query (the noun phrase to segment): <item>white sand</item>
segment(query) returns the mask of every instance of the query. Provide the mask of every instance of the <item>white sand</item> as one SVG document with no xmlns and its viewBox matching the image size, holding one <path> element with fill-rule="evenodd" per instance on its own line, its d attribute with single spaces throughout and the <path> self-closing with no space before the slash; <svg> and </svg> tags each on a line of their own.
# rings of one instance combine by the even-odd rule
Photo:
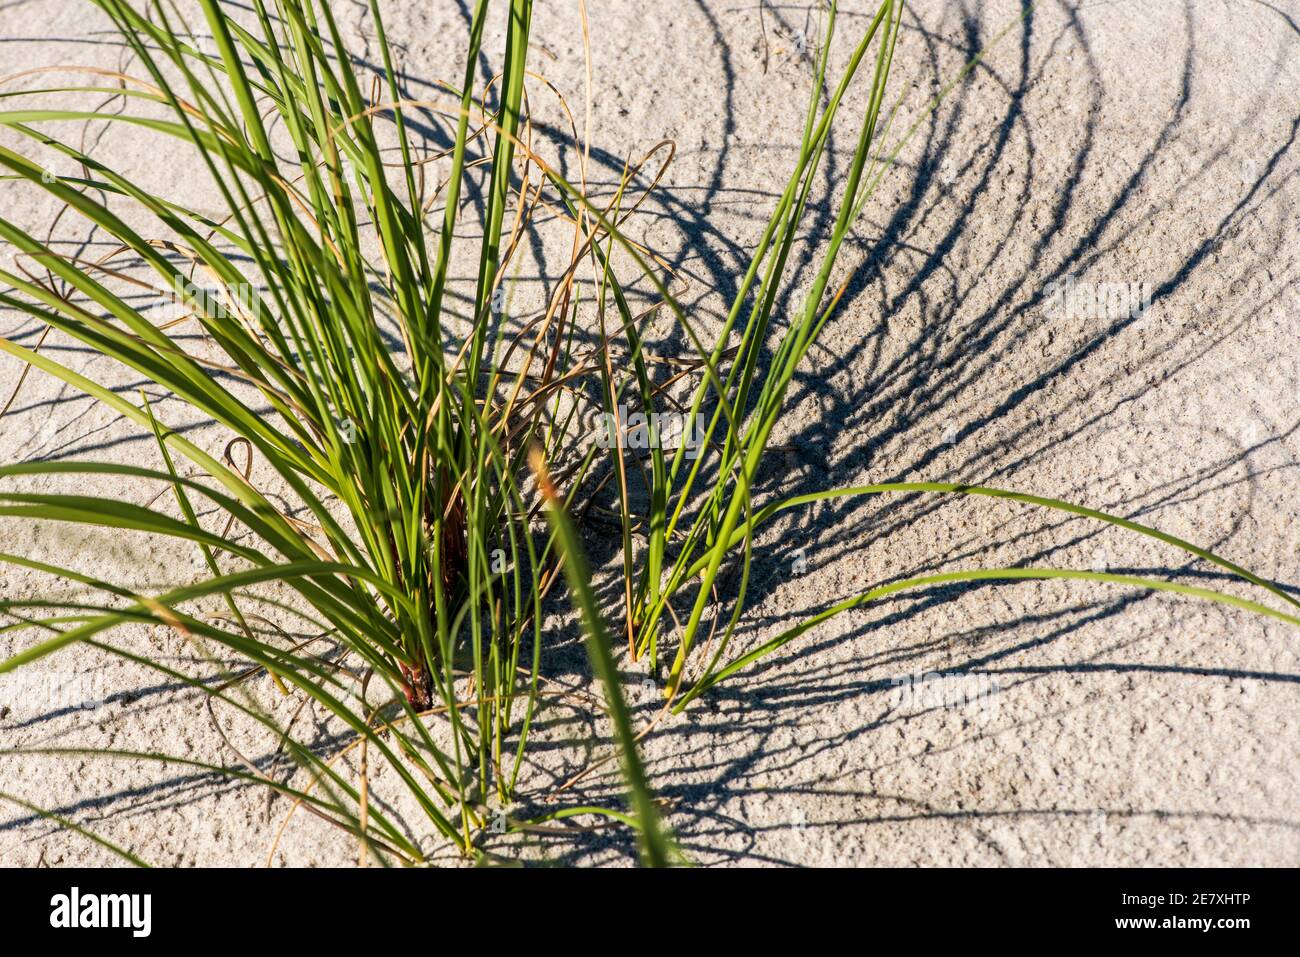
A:
<svg viewBox="0 0 1300 957">
<path fill-rule="evenodd" d="M 1300 583 L 1298 280 L 1300 4 L 1137 1 L 1043 5 L 1004 36 L 912 141 L 868 208 L 840 272 L 860 280 L 818 345 L 782 421 L 765 496 L 890 480 L 976 481 L 1071 500 L 1157 525 L 1284 583 Z M 1300 862 L 1300 633 L 1279 623 L 1199 601 L 1091 583 L 1049 582 L 931 591 L 834 618 L 649 736 L 643 751 L 686 853 L 705 864 L 1295 865 Z M 765 11 L 766 49 L 754 2 L 592 3 L 597 177 L 609 182 L 621 158 L 673 138 L 678 156 L 633 232 L 683 267 L 695 315 L 717 317 L 791 163 L 811 76 L 798 53 L 803 7 Z M 769 528 L 756 549 L 755 594 L 739 644 L 747 647 L 871 584 L 940 570 L 1021 563 L 1126 570 L 1259 596 L 1152 540 L 1008 502 L 927 498 L 827 503 Z M 160 864 L 261 864 L 289 802 L 176 763 L 0 757 L 0 790 L 55 810 Z M 72 649 L 42 663 L 39 677 L 0 679 L 0 746 L 150 749 L 236 766 L 195 694 L 91 649 Z M 0 462 L 75 457 L 158 464 L 151 438 L 48 376 L 34 372 L 0 430 Z M 204 573 L 197 549 L 0 518 L 0 549 L 81 569 L 135 587 L 160 588 Z M 1019 14 L 1018 3 L 911 3 L 895 59 L 894 91 L 907 92 L 906 117 Z M 116 64 L 103 19 L 78 0 L 0 3 L 0 74 L 49 63 Z M 458 79 L 463 21 L 455 3 L 389 2 L 387 26 L 414 77 Z M 0 801 L 0 864 L 113 863 L 110 853 Z M 586 715 L 554 709 L 522 799 L 540 808 L 556 782 L 609 748 Z M 1047 314 L 1046 287 L 1070 276 L 1080 283 L 1149 283 L 1153 302 L 1144 324 Z M 534 66 L 581 106 L 583 69 L 576 3 L 549 3 L 536 11 Z M 207 209 L 219 204 L 208 183 L 180 177 L 153 137 L 97 126 L 97 153 Z M 925 671 L 985 676 L 1001 689 L 983 707 L 946 709 L 898 699 L 890 679 Z M 629 862 L 628 835 L 604 831 L 499 843 L 494 849 L 573 862 Z M 352 843 L 301 814 L 286 829 L 277 862 L 330 864 L 356 860 Z M 31 187 L 0 182 L 0 214 L 44 236 L 54 208 Z M 46 352 L 133 397 L 138 378 L 54 335 Z M 116 640 L 185 668 L 191 653 L 162 628 L 123 630 Z M 74 595 L 79 589 L 0 565 L 0 597 Z M 598 773 L 561 801 L 617 803 L 617 778 Z M 272 745 L 225 714 L 233 744 L 255 761 L 269 758 Z M 37 327 L 12 310 L 0 312 L 0 334 L 30 345 Z M 47 687 L 62 675 L 80 681 L 68 698 L 91 708 L 50 707 Z M 845 4 L 836 51 L 855 40 L 866 4 Z M 297 727 L 324 748 L 335 729 L 308 708 Z M 366 55 L 364 4 L 338 4 Z M 218 452 L 231 436 L 199 422 L 189 437 Z M 572 637 L 556 655 L 558 677 L 574 682 Z M 147 487 L 97 485 L 97 491 L 144 503 Z M 69 215 L 56 236 L 102 242 Z M 7 396 L 20 366 L 0 358 L 0 396 Z M 284 721 L 298 704 L 256 689 Z M 854 135 L 847 122 L 835 144 L 841 172 Z M 175 400 L 157 404 L 172 425 L 189 422 Z M 429 827 L 399 806 L 395 812 L 421 838 Z M 650 694 L 634 688 L 641 721 L 653 714 Z M 4 633 L 0 655 L 20 646 Z"/>
</svg>

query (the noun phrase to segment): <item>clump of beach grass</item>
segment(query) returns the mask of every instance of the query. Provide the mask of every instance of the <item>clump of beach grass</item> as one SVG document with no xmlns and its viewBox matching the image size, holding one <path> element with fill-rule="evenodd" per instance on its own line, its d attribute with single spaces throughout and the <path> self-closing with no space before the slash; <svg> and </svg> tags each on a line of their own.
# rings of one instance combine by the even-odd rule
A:
<svg viewBox="0 0 1300 957">
<path fill-rule="evenodd" d="M 71 259 L 0 215 L 0 236 L 30 268 L 2 271 L 1 303 L 123 365 L 229 435 L 224 454 L 213 454 L 165 423 L 148 400 L 115 392 L 36 349 L 0 338 L 1 350 L 99 400 L 152 438 L 156 464 L 42 460 L 0 466 L 0 477 L 90 476 L 147 483 L 160 493 L 145 507 L 101 496 L 0 490 L 0 515 L 138 532 L 193 543 L 209 571 L 196 582 L 149 595 L 26 556 L 0 554 L 1 560 L 88 587 L 100 601 L 12 599 L 0 603 L 23 647 L 0 666 L 9 672 L 81 642 L 153 669 L 261 726 L 301 773 L 276 779 L 246 760 L 233 769 L 159 753 L 116 757 L 189 763 L 268 786 L 357 840 L 360 861 L 418 864 L 428 855 L 370 794 L 365 768 L 383 761 L 444 842 L 473 857 L 498 808 L 511 803 L 547 691 L 545 608 L 564 580 L 601 690 L 628 794 L 628 808 L 580 808 L 636 828 L 642 861 L 655 866 L 681 860 L 660 817 L 619 680 L 619 657 L 666 667 L 662 716 L 838 613 L 907 589 L 955 581 L 1072 578 L 1193 595 L 1300 624 L 1296 615 L 1212 590 L 1103 572 L 1017 567 L 952 572 L 881 585 L 828 608 L 745 653 L 728 656 L 744 612 L 756 530 L 778 513 L 826 498 L 928 493 L 999 497 L 1109 523 L 1181 548 L 1300 608 L 1286 592 L 1217 555 L 1140 524 L 1051 498 L 981 487 L 922 482 L 869 485 L 759 502 L 754 489 L 791 382 L 847 291 L 835 270 L 848 235 L 914 126 L 889 139 L 897 106 L 885 102 L 904 3 L 884 0 L 834 77 L 830 65 L 837 5 L 829 4 L 796 160 L 720 327 L 706 337 L 661 276 L 653 251 L 630 240 L 622 226 L 640 204 L 631 184 L 672 150 L 656 148 L 603 198 L 586 189 L 586 144 L 573 123 L 570 145 L 582 156 L 575 184 L 534 148 L 528 105 L 530 0 L 474 5 L 460 86 L 420 100 L 405 94 L 377 2 L 369 3 L 383 71 L 363 90 L 327 1 L 257 0 L 242 21 L 215 0 L 198 0 L 204 23 L 190 25 L 172 4 L 89 0 L 111 18 L 142 73 L 88 70 L 88 85 L 24 91 L 20 96 L 113 93 L 142 108 L 117 115 L 24 106 L 0 110 L 0 125 L 81 166 L 81 178 L 48 177 L 45 159 L 0 146 L 0 164 L 120 244 L 112 258 Z M 221 193 L 227 212 L 217 219 L 149 190 L 58 134 L 61 124 L 101 119 L 181 142 Z M 784 322 L 776 316 L 833 129 L 852 123 L 856 136 L 801 306 Z M 511 327 L 502 308 L 539 209 L 570 234 L 570 258 L 535 317 Z M 583 551 L 578 518 L 605 487 L 616 497 L 621 567 L 617 628 L 607 626 Z M 248 687 L 259 679 L 334 716 L 362 760 L 357 778 L 260 707 Z M 112 630 L 128 624 L 164 625 L 210 661 L 215 682 L 111 642 Z M 162 325 L 120 291 L 128 258 L 184 301 L 185 317 Z M 649 315 L 670 315 L 691 347 L 666 376 L 642 339 Z M 490 13 L 506 18 L 500 73 L 480 90 L 474 82 Z M 412 132 L 412 117 L 441 117 L 453 131 L 451 149 L 432 154 Z M 667 411 L 700 423 L 697 440 L 672 447 L 657 434 Z M 292 509 L 249 478 L 253 459 L 281 485 Z M 592 408 L 606 416 L 613 441 L 595 443 L 583 424 Z M 470 279 L 453 277 L 454 252 L 472 244 Z M 689 401 L 671 407 L 666 385 L 689 384 Z M 589 348 L 580 321 L 594 310 L 600 329 Z M 449 164 L 443 182 L 426 174 L 433 159 Z M 318 652 L 322 637 L 344 652 L 342 660 Z M 726 566 L 740 570 L 734 589 L 719 581 Z M 192 282 L 197 272 L 218 292 L 208 296 Z M 850 99 L 863 105 L 852 119 L 840 115 Z M 646 443 L 624 441 L 649 422 Z M 505 830 L 567 815 L 564 809 Z M 129 225 L 147 215 L 157 232 Z M 113 847 L 136 862 L 145 852 Z"/>
</svg>

